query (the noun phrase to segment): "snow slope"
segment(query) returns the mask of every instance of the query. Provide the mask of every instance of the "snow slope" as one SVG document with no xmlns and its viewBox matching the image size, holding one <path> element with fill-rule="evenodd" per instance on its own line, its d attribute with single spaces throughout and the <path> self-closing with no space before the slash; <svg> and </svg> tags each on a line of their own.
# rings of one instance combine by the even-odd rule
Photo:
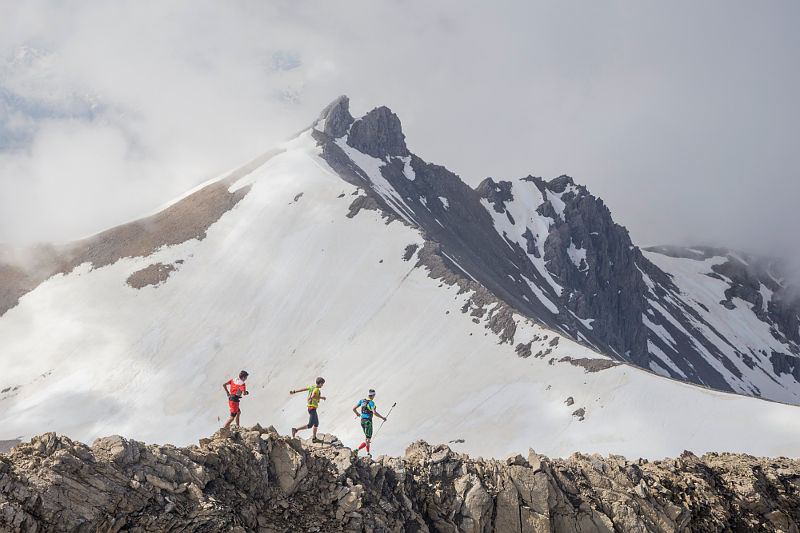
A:
<svg viewBox="0 0 800 533">
<path fill-rule="evenodd" d="M 242 424 L 273 424 L 283 433 L 307 420 L 303 395 L 290 397 L 287 390 L 310 385 L 318 374 L 327 378 L 320 413 L 321 431 L 335 433 L 351 446 L 360 442 L 360 426 L 350 410 L 369 387 L 377 388 L 377 409 L 384 414 L 397 402 L 389 421 L 376 436 L 375 452 L 397 454 L 417 438 L 439 443 L 463 438 L 450 446 L 459 451 L 496 457 L 533 447 L 537 452 L 560 457 L 576 451 L 655 458 L 678 455 L 683 449 L 746 452 L 758 455 L 800 456 L 800 412 L 796 407 L 699 388 L 623 364 L 593 373 L 560 358 L 607 358 L 518 316 L 516 340 L 531 343 L 533 354 L 551 350 L 546 356 L 521 358 L 484 326 L 488 317 L 476 318 L 460 311 L 470 295 L 428 276 L 426 270 L 402 258 L 406 246 L 424 242 L 420 232 L 398 221 L 388 223 L 375 211 L 363 210 L 350 219 L 346 215 L 357 188 L 343 181 L 322 158 L 309 130 L 286 144 L 281 152 L 232 185 L 232 189 L 252 185 L 246 196 L 207 230 L 207 238 L 161 248 L 148 257 L 123 259 L 96 270 L 86 263 L 67 275 L 58 274 L 21 298 L 20 303 L 0 318 L 0 438 L 28 437 L 53 430 L 84 441 L 115 433 L 151 442 L 188 444 L 213 432 L 227 418 L 227 403 L 220 384 L 244 368 L 250 371 L 249 394 L 242 402 Z M 136 289 L 125 283 L 132 273 L 159 262 L 176 268 L 165 282 Z M 584 421 L 571 413 L 583 407 Z"/>
</svg>

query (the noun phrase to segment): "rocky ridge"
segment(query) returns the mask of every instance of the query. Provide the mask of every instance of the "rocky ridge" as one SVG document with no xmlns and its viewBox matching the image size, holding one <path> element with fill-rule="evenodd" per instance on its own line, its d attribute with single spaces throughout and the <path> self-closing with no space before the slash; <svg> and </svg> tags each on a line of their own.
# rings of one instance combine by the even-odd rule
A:
<svg viewBox="0 0 800 533">
<path fill-rule="evenodd" d="M 357 458 L 333 436 L 326 435 L 323 446 L 281 436 L 272 428 L 222 430 L 195 446 L 148 445 L 116 436 L 96 440 L 92 447 L 49 432 L 0 456 L 0 528 L 4 531 L 306 531 L 419 531 L 462 532 L 757 531 L 797 532 L 800 521 L 800 462 L 784 458 L 766 459 L 742 455 L 712 453 L 699 457 L 685 451 L 679 458 L 653 462 L 576 454 L 566 459 L 550 459 L 530 451 L 527 456 L 513 455 L 503 460 L 487 460 L 456 454 L 445 445 L 433 446 L 421 441 L 411 444 L 404 457 Z"/>
</svg>

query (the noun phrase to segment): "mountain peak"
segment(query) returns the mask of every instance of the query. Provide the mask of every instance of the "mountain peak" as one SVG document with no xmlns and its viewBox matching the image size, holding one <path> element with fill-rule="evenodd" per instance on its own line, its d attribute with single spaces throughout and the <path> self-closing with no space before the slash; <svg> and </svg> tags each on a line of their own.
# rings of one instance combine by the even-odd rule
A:
<svg viewBox="0 0 800 533">
<path fill-rule="evenodd" d="M 319 130 L 333 138 L 338 138 L 344 136 L 347 132 L 354 119 L 350 113 L 349 108 L 349 98 L 345 95 L 341 95 L 329 104 L 321 113 L 315 125 Z"/>
<path fill-rule="evenodd" d="M 379 158 L 383 158 L 387 156 L 405 156 L 409 155 L 399 118 L 388 107 L 382 106 L 372 110 L 363 117 L 357 120 L 352 124 L 347 141 L 348 145 L 366 154 Z"/>
<path fill-rule="evenodd" d="M 566 175 L 562 175 L 558 177 L 553 179 L 548 183 L 549 187 L 553 192 L 560 193 L 564 192 L 567 187 L 571 185 L 575 186 L 574 180 L 570 176 Z"/>
</svg>

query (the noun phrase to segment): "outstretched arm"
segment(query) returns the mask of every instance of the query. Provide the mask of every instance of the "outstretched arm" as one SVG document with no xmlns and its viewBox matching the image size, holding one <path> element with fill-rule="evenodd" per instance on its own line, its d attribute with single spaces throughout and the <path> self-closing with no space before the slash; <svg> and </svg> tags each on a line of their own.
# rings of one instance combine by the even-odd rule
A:
<svg viewBox="0 0 800 533">
<path fill-rule="evenodd" d="M 291 389 L 290 394 L 293 394 L 306 391 L 310 388 L 308 387 L 302 389 L 292 390 Z"/>
</svg>

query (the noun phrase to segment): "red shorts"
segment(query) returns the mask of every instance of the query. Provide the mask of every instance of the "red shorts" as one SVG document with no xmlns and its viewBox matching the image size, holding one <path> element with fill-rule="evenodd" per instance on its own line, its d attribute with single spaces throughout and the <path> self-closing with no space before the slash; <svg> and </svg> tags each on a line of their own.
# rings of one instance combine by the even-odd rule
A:
<svg viewBox="0 0 800 533">
<path fill-rule="evenodd" d="M 234 416 L 240 412 L 239 406 L 239 402 L 229 401 L 230 411 L 231 416 Z"/>
</svg>

